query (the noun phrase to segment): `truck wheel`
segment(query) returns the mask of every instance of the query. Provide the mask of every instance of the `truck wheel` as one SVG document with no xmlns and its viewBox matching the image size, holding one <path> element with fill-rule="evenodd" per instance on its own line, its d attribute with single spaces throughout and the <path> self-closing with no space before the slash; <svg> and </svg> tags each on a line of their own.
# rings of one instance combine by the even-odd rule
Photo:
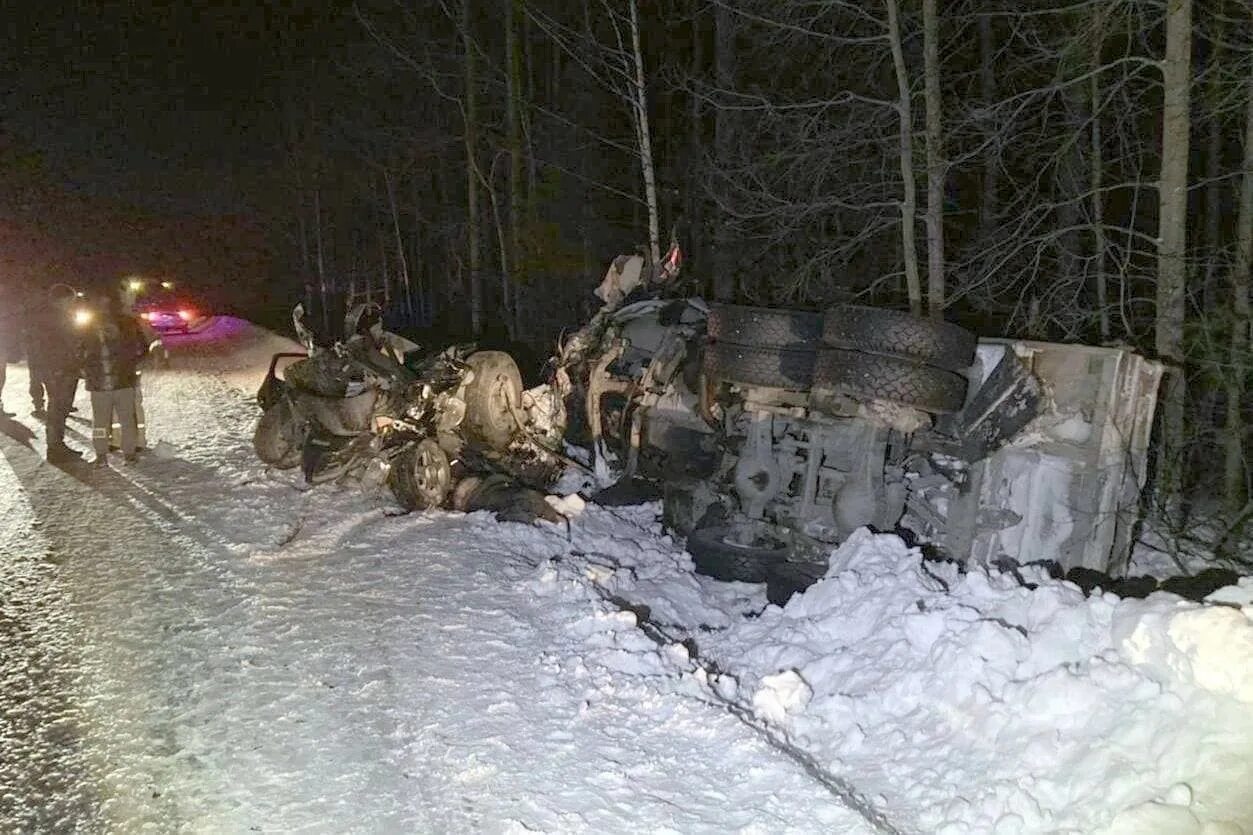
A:
<svg viewBox="0 0 1253 835">
<path fill-rule="evenodd" d="M 816 353 L 812 350 L 793 350 L 759 347 L 726 342 L 713 342 L 706 347 L 704 369 L 707 377 L 714 380 L 802 391 L 808 390 L 812 383 Z"/>
<path fill-rule="evenodd" d="M 824 317 L 818 313 L 785 309 L 725 304 L 711 306 L 707 324 L 707 333 L 712 340 L 758 347 L 786 349 L 815 349 L 821 338 Z"/>
<path fill-rule="evenodd" d="M 390 474 L 390 485 L 393 493 L 402 506 L 411 511 L 439 507 L 451 492 L 452 473 L 448 456 L 434 440 L 428 438 L 421 441 L 398 456 L 393 462 Z"/>
<path fill-rule="evenodd" d="M 814 387 L 844 392 L 855 398 L 885 400 L 933 413 L 949 413 L 959 411 L 964 403 L 967 379 L 959 374 L 904 358 L 842 349 L 828 348 L 819 352 L 814 372 Z"/>
<path fill-rule="evenodd" d="M 302 441 L 297 421 L 287 400 L 283 399 L 263 413 L 254 432 L 253 445 L 259 459 L 267 465 L 280 469 L 291 469 L 300 465 L 302 456 Z"/>
<path fill-rule="evenodd" d="M 973 333 L 955 324 L 916 317 L 900 311 L 859 305 L 839 305 L 826 310 L 821 339 L 831 347 L 911 358 L 922 363 L 955 372 L 964 370 L 973 363 L 977 339 Z"/>
<path fill-rule="evenodd" d="M 480 351 L 469 356 L 466 361 L 475 374 L 465 393 L 466 413 L 464 425 L 472 437 L 494 449 L 503 450 L 508 448 L 518 430 L 513 411 L 521 408 L 522 381 L 518 366 L 509 354 L 498 351 Z"/>
<path fill-rule="evenodd" d="M 735 581 L 751 583 L 765 583 L 771 566 L 786 560 L 789 549 L 785 543 L 763 539 L 751 545 L 742 545 L 732 538 L 732 530 L 729 526 L 715 525 L 694 530 L 687 539 L 686 547 L 693 560 L 697 573 L 723 581 Z"/>
<path fill-rule="evenodd" d="M 781 562 L 771 567 L 767 581 L 767 597 L 770 603 L 781 607 L 787 604 L 793 595 L 803 592 L 826 575 L 827 565 L 814 563 Z"/>
</svg>

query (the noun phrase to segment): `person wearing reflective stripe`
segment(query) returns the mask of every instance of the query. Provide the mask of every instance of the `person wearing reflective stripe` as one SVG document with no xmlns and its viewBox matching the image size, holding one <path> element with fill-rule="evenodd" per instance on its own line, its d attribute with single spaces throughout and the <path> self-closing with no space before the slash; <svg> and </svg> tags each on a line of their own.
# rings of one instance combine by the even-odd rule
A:
<svg viewBox="0 0 1253 835">
<path fill-rule="evenodd" d="M 84 378 L 91 397 L 93 412 L 93 445 L 97 454 L 93 463 L 98 467 L 106 465 L 114 414 L 119 422 L 123 454 L 128 462 L 135 460 L 137 445 L 137 423 L 135 405 L 138 363 L 148 349 L 136 321 L 125 309 L 115 290 L 106 294 L 95 321 L 89 325 L 82 342 L 81 357 Z"/>
<path fill-rule="evenodd" d="M 146 346 L 147 355 L 154 358 L 158 367 L 167 367 L 169 362 L 169 354 L 158 332 L 141 316 L 133 315 L 136 323 L 139 328 Z M 145 452 L 148 447 L 146 431 L 146 415 L 143 403 L 142 369 L 137 369 L 134 391 L 137 440 L 136 452 Z M 111 427 L 110 449 L 122 449 L 122 424 L 116 419 Z"/>
</svg>

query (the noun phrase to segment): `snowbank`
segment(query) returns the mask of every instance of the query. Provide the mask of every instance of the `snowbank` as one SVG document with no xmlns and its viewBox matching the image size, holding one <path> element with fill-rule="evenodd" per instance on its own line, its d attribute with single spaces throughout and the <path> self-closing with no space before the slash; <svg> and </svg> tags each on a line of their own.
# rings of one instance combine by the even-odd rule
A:
<svg viewBox="0 0 1253 835">
<path fill-rule="evenodd" d="M 622 523 L 592 514 L 581 523 L 576 541 L 592 561 L 615 563 L 617 570 L 602 583 L 624 598 L 649 605 L 661 621 L 683 624 L 708 658 L 737 679 L 738 699 L 791 743 L 816 757 L 831 773 L 847 776 L 904 829 L 931 832 L 1253 832 L 1253 613 L 1253 583 L 1219 591 L 1204 605 L 1159 592 L 1143 601 L 1084 595 L 1075 585 L 1028 573 L 1025 586 L 1010 576 L 978 570 L 962 573 L 954 564 L 926 563 L 896 536 L 858 532 L 833 555 L 827 577 L 783 608 L 767 606 L 754 618 L 742 614 L 760 595 L 756 587 L 716 583 L 692 576 L 683 556 L 622 541 Z"/>
</svg>

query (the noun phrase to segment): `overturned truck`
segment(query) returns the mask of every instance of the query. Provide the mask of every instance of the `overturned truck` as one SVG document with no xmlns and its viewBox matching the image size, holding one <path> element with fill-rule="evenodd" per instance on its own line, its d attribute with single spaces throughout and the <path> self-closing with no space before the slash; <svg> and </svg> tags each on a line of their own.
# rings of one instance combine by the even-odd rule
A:
<svg viewBox="0 0 1253 835">
<path fill-rule="evenodd" d="M 570 437 L 593 449 L 601 471 L 651 480 L 662 488 L 666 524 L 683 537 L 699 571 L 720 579 L 763 582 L 777 575 L 818 576 L 833 545 L 861 526 L 901 532 L 941 555 L 962 561 L 1047 561 L 1119 574 L 1126 572 L 1146 478 L 1148 446 L 1162 366 L 1125 349 L 976 337 L 961 327 L 876 307 L 841 304 L 822 313 L 735 305 L 709 305 L 696 298 L 612 304 L 563 348 L 557 379 L 566 398 Z"/>
</svg>

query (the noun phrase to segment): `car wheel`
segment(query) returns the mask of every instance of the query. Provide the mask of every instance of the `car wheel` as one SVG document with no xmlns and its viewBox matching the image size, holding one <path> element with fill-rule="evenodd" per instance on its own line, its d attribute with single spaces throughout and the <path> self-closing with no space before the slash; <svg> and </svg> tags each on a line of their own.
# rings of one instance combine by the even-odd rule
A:
<svg viewBox="0 0 1253 835">
<path fill-rule="evenodd" d="M 843 349 L 829 348 L 819 352 L 813 375 L 813 387 L 846 393 L 854 398 L 884 400 L 938 414 L 960 411 L 964 402 L 967 380 L 960 374 L 905 358 Z"/>
<path fill-rule="evenodd" d="M 391 467 L 391 488 L 398 501 L 408 510 L 422 510 L 439 506 L 447 499 L 452 487 L 451 465 L 447 455 L 435 441 L 427 438 L 397 456 Z"/>
<path fill-rule="evenodd" d="M 259 459 L 267 465 L 280 469 L 291 469 L 301 464 L 303 442 L 298 422 L 288 401 L 283 399 L 263 413 L 254 432 L 253 445 Z"/>
<path fill-rule="evenodd" d="M 812 350 L 792 350 L 758 347 L 726 342 L 714 342 L 707 346 L 704 361 L 704 372 L 711 380 L 803 391 L 808 390 L 812 383 L 816 353 Z"/>
<path fill-rule="evenodd" d="M 470 355 L 466 361 L 475 375 L 465 392 L 466 412 L 464 424 L 471 437 L 495 449 L 504 450 L 509 446 L 519 429 L 513 413 L 520 409 L 522 388 L 521 376 L 516 363 L 509 354 L 498 351 L 481 351 Z"/>
<path fill-rule="evenodd" d="M 716 304 L 710 310 L 706 330 L 711 340 L 765 348 L 814 350 L 821 338 L 824 317 L 820 314 L 806 311 L 726 304 Z"/>
<path fill-rule="evenodd" d="M 955 324 L 918 317 L 899 311 L 859 305 L 839 305 L 826 310 L 821 339 L 831 347 L 903 357 L 954 372 L 968 368 L 973 362 L 977 341 L 973 333 Z"/>
<path fill-rule="evenodd" d="M 786 560 L 790 549 L 786 543 L 762 537 L 750 544 L 741 544 L 734 536 L 733 527 L 722 525 L 714 525 L 695 530 L 688 537 L 686 547 L 693 560 L 697 573 L 719 580 L 753 583 L 763 583 L 767 581 L 770 567 Z"/>
</svg>

